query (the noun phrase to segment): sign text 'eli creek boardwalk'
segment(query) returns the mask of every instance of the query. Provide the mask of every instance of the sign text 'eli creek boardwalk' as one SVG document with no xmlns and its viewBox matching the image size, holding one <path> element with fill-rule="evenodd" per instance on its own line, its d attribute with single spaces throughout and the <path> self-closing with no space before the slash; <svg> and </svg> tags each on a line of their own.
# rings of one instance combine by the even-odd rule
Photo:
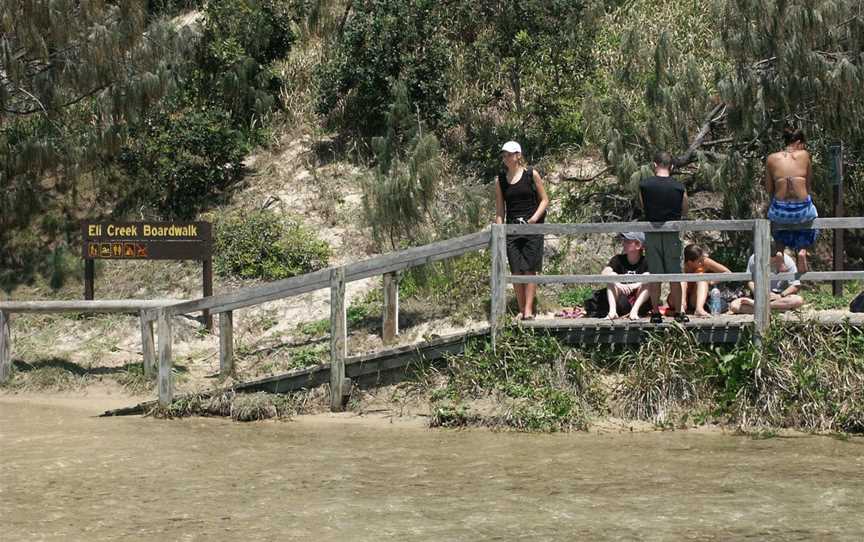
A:
<svg viewBox="0 0 864 542">
<path fill-rule="evenodd" d="M 100 222 L 82 221 L 83 255 L 84 259 L 161 259 L 204 260 L 210 258 L 212 243 L 210 223 L 202 222 Z"/>
</svg>

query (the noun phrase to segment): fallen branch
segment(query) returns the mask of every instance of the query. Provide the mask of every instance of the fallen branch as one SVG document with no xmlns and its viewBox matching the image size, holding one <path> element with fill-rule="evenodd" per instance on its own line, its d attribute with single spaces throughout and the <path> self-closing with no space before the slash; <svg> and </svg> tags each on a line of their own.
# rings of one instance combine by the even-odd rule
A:
<svg viewBox="0 0 864 542">
<path fill-rule="evenodd" d="M 608 173 L 612 171 L 613 167 L 608 166 L 596 174 L 590 177 L 564 177 L 560 180 L 568 182 L 591 182 Z"/>
</svg>

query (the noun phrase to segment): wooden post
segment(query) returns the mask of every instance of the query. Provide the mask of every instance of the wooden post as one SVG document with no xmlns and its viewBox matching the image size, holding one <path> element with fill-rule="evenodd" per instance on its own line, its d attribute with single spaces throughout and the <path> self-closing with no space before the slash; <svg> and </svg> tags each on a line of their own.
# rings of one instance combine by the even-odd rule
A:
<svg viewBox="0 0 864 542">
<path fill-rule="evenodd" d="M 203 297 L 212 297 L 213 293 L 213 273 L 212 258 L 204 258 L 202 267 L 203 281 Z M 204 326 L 209 333 L 213 328 L 213 316 L 207 308 L 203 312 Z"/>
<path fill-rule="evenodd" d="M 507 272 L 506 237 L 505 226 L 501 224 L 491 225 L 491 240 L 490 244 L 491 258 L 491 281 L 490 319 L 489 319 L 493 348 L 495 344 L 497 332 L 501 325 L 506 311 L 506 281 L 505 276 Z"/>
<path fill-rule="evenodd" d="M 153 376 L 156 365 L 155 345 L 153 329 L 153 322 L 147 319 L 147 311 L 142 309 L 139 313 L 140 324 L 142 340 L 142 351 L 144 375 L 148 378 Z"/>
<path fill-rule="evenodd" d="M 233 373 L 234 367 L 233 327 L 233 311 L 227 311 L 219 314 L 219 319 L 220 367 L 220 376 L 225 377 Z"/>
<path fill-rule="evenodd" d="M 84 286 L 84 300 L 94 300 L 95 290 L 95 261 L 92 259 L 85 259 Z"/>
<path fill-rule="evenodd" d="M 5 311 L 0 311 L 0 384 L 7 382 L 11 375 L 11 340 L 9 320 L 10 318 L 10 313 Z"/>
<path fill-rule="evenodd" d="M 164 407 L 170 404 L 173 400 L 172 347 L 172 336 L 170 315 L 166 309 L 162 307 L 158 314 L 158 339 L 159 353 L 158 386 L 159 404 Z"/>
<path fill-rule="evenodd" d="M 843 217 L 845 214 L 843 199 L 843 147 L 842 142 L 829 146 L 829 151 L 831 162 L 831 173 L 833 189 L 833 195 L 834 217 L 839 218 Z M 844 270 L 844 241 L 845 229 L 834 229 L 833 234 L 833 271 L 840 271 Z M 835 297 L 843 297 L 843 281 L 834 280 L 832 284 L 832 292 Z"/>
<path fill-rule="evenodd" d="M 754 297 L 754 314 L 755 338 L 757 342 L 761 342 L 761 338 L 766 334 L 770 325 L 770 307 L 769 303 L 770 281 L 769 277 L 770 271 L 769 261 L 771 253 L 770 222 L 764 219 L 755 220 L 754 234 L 754 262 L 753 281 L 755 286 Z"/>
<path fill-rule="evenodd" d="M 347 320 L 345 298 L 345 267 L 333 268 L 330 275 L 331 297 L 331 314 L 330 323 L 331 327 L 330 354 L 331 363 L 330 372 L 331 404 L 331 411 L 338 412 L 344 410 L 346 392 L 350 392 L 350 385 L 346 387 L 345 368 L 345 358 L 347 354 Z"/>
<path fill-rule="evenodd" d="M 394 341 L 399 332 L 398 323 L 399 301 L 398 276 L 396 272 L 383 274 L 384 305 L 383 310 L 382 337 L 384 344 L 389 344 Z"/>
</svg>

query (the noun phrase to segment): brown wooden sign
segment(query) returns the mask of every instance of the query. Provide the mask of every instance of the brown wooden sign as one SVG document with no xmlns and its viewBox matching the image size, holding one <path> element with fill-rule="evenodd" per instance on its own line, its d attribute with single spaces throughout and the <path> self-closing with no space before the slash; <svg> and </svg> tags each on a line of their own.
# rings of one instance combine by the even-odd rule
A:
<svg viewBox="0 0 864 542">
<path fill-rule="evenodd" d="M 83 221 L 82 226 L 83 250 L 83 259 L 138 259 L 203 260 L 210 259 L 212 252 L 212 237 L 211 224 L 204 222 L 95 222 Z"/>
<path fill-rule="evenodd" d="M 95 260 L 100 259 L 127 260 L 201 260 L 203 265 L 203 297 L 212 296 L 213 291 L 212 270 L 212 231 L 211 224 L 206 222 L 164 222 L 160 221 L 126 222 L 108 222 L 82 221 L 82 255 L 85 261 L 85 299 L 93 300 L 95 292 Z M 204 311 L 204 318 L 207 329 L 212 329 L 212 318 L 208 311 Z"/>
</svg>

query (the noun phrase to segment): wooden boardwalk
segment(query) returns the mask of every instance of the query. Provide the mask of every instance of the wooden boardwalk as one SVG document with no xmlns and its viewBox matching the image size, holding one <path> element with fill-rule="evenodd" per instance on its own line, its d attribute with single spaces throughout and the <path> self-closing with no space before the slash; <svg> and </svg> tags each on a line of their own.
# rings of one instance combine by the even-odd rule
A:
<svg viewBox="0 0 864 542">
<path fill-rule="evenodd" d="M 708 318 L 700 318 L 690 317 L 690 322 L 683 324 L 676 323 L 670 318 L 664 318 L 664 324 L 651 324 L 646 317 L 635 321 L 622 318 L 610 321 L 604 318 L 573 318 L 566 319 L 540 315 L 536 320 L 519 323 L 526 328 L 547 330 L 570 344 L 632 344 L 642 342 L 650 332 L 676 327 L 683 327 L 701 343 L 736 343 L 744 330 L 754 325 L 753 315 L 739 315 L 725 314 Z M 864 326 L 864 314 L 849 313 L 848 311 L 833 310 L 829 311 L 807 311 L 772 314 L 777 321 L 803 322 L 813 321 L 823 325 L 832 325 L 847 323 Z"/>
<path fill-rule="evenodd" d="M 632 231 L 649 232 L 747 232 L 751 235 L 755 264 L 750 273 L 620 275 L 614 281 L 647 283 L 716 281 L 721 282 L 753 281 L 755 316 L 723 316 L 707 319 L 695 319 L 684 325 L 701 342 L 728 343 L 737 341 L 744 330 L 757 342 L 768 331 L 771 319 L 786 320 L 812 319 L 826 326 L 847 322 L 864 326 L 864 316 L 837 311 L 781 314 L 769 312 L 769 289 L 771 280 L 843 281 L 864 279 L 864 270 L 842 270 L 843 261 L 835 262 L 835 270 L 800 273 L 771 273 L 770 268 L 771 225 L 764 219 L 715 221 L 680 221 L 661 223 L 630 222 L 626 223 L 497 225 L 479 232 L 278 281 L 193 300 L 178 302 L 157 301 L 69 302 L 40 301 L 0 302 L 0 384 L 9 378 L 11 364 L 10 316 L 16 312 L 109 311 L 134 311 L 140 315 L 144 375 L 157 374 L 159 402 L 166 405 L 172 402 L 174 390 L 172 320 L 177 316 L 206 311 L 219 316 L 220 372 L 224 377 L 234 372 L 234 311 L 328 287 L 331 293 L 330 338 L 330 364 L 241 386 L 237 390 L 287 390 L 305 380 L 304 386 L 317 385 L 329 379 L 332 410 L 344 410 L 349 391 L 357 379 L 364 380 L 409 364 L 412 359 L 431 359 L 437 351 L 460 349 L 473 332 L 457 334 L 446 347 L 433 341 L 361 356 L 350 356 L 347 348 L 346 283 L 364 278 L 382 275 L 384 292 L 382 338 L 385 344 L 392 344 L 398 332 L 398 273 L 403 270 L 484 250 L 491 255 L 489 329 L 493 349 L 506 317 L 508 284 L 606 284 L 611 277 L 602 275 L 510 275 L 506 260 L 506 239 L 508 235 L 590 235 Z M 541 318 L 521 325 L 550 331 L 571 343 L 592 344 L 637 343 L 652 331 L 678 325 L 671 321 L 655 326 L 646 321 Z M 782 229 L 816 228 L 822 230 L 864 229 L 864 217 L 815 219 L 810 225 L 776 226 Z M 154 324 L 158 331 L 158 351 L 155 339 Z"/>
</svg>

